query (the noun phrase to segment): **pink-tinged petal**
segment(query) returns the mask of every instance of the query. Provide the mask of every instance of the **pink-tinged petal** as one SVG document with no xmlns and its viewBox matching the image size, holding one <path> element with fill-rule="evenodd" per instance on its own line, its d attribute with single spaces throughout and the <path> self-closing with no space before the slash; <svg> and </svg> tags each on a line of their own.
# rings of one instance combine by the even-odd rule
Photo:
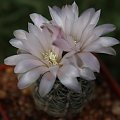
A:
<svg viewBox="0 0 120 120">
<path fill-rule="evenodd" d="M 120 43 L 118 40 L 112 37 L 101 37 L 93 43 L 92 42 L 92 46 L 94 44 L 95 45 L 96 43 L 96 47 L 98 44 L 99 47 L 97 48 L 106 47 L 113 46 Z"/>
<path fill-rule="evenodd" d="M 63 25 L 62 21 L 60 17 L 56 11 L 50 7 L 49 8 L 50 14 L 52 18 L 57 24 L 58 26 L 62 27 Z"/>
<path fill-rule="evenodd" d="M 95 25 L 89 25 L 84 31 L 82 34 L 81 39 L 77 44 L 77 47 L 79 47 L 79 49 L 83 49 L 84 48 L 84 44 L 88 41 L 91 36 L 94 26 Z"/>
<path fill-rule="evenodd" d="M 14 71 L 16 73 L 23 73 L 28 71 L 37 67 L 44 66 L 44 65 L 41 61 L 32 59 L 26 59 L 28 60 L 24 60 L 18 63 L 15 68 Z"/>
<path fill-rule="evenodd" d="M 36 26 L 31 23 L 28 23 L 28 31 L 38 37 L 38 36 L 41 32 L 41 30 Z"/>
<path fill-rule="evenodd" d="M 81 14 L 81 15 L 75 23 L 74 23 L 72 31 L 73 35 L 77 36 L 77 39 L 80 40 L 82 34 L 85 29 L 89 23 L 91 19 L 95 12 L 96 11 L 92 8 L 91 8 L 87 10 Z"/>
<path fill-rule="evenodd" d="M 31 85 L 39 78 L 41 74 L 44 74 L 42 73 L 41 72 L 41 68 L 39 67 L 40 68 L 36 68 L 32 70 L 31 70 L 24 74 L 23 74 L 22 78 L 21 76 L 18 83 L 18 87 L 21 89 L 23 89 Z"/>
<path fill-rule="evenodd" d="M 29 52 L 33 55 L 39 58 L 41 58 L 41 53 L 45 52 L 44 51 L 43 47 L 38 38 L 36 37 L 34 37 L 36 36 L 30 33 L 28 34 L 26 34 L 26 36 L 28 40 L 27 41 L 23 40 L 25 41 L 22 41 L 24 45 L 28 51 Z"/>
<path fill-rule="evenodd" d="M 95 35 L 93 36 L 93 32 L 94 28 L 96 25 L 99 19 L 100 14 L 100 10 L 99 10 L 95 13 L 94 14 L 91 19 L 90 21 L 82 33 L 80 40 L 78 44 L 79 44 L 80 48 L 82 48 L 86 45 L 85 44 L 91 41 L 90 39 L 92 36 L 94 38 Z M 91 39 L 93 40 L 95 39 L 93 39 Z"/>
<path fill-rule="evenodd" d="M 96 79 L 95 75 L 94 75 L 93 71 L 92 71 L 88 68 L 79 68 L 80 76 L 82 78 L 86 80 L 92 80 Z"/>
<path fill-rule="evenodd" d="M 13 31 L 15 32 L 13 33 L 16 38 L 18 39 L 22 39 L 26 40 L 26 34 L 27 32 L 23 30 L 15 30 L 17 31 Z"/>
<path fill-rule="evenodd" d="M 58 40 L 54 41 L 53 45 L 54 45 L 63 50 L 63 51 L 67 51 L 67 52 L 71 50 L 71 46 L 69 45 L 68 41 L 67 41 L 64 39 L 56 39 Z"/>
<path fill-rule="evenodd" d="M 37 38 L 36 43 L 38 41 L 44 50 L 45 49 L 50 49 L 50 47 L 53 41 L 51 37 L 51 35 L 47 28 L 43 28 L 42 31 L 37 27 L 34 25 L 30 23 L 28 23 L 28 29 L 30 33 L 34 35 L 34 37 L 36 37 Z"/>
<path fill-rule="evenodd" d="M 82 67 L 83 66 L 83 62 L 80 57 L 76 54 L 72 56 L 69 58 L 69 61 L 72 61 L 70 63 L 76 67 L 77 68 Z"/>
<path fill-rule="evenodd" d="M 112 24 L 105 24 L 97 26 L 94 30 L 94 34 L 97 34 L 95 35 L 100 36 L 106 34 L 115 30 L 115 26 Z"/>
<path fill-rule="evenodd" d="M 67 59 L 66 63 L 63 63 L 65 66 L 66 64 L 67 63 L 72 65 L 76 67 L 77 68 L 78 67 L 77 62 L 75 55 L 73 55 Z"/>
<path fill-rule="evenodd" d="M 75 47 L 76 44 L 74 38 L 71 36 L 67 35 L 66 38 L 66 39 L 68 42 L 71 49 L 76 50 L 76 45 Z"/>
<path fill-rule="evenodd" d="M 90 44 L 99 38 L 97 35 L 93 34 L 93 31 L 91 34 L 93 35 L 89 36 L 90 37 L 86 39 L 82 47 L 83 52 L 84 50 L 84 48 L 85 50 L 88 45 L 89 47 L 89 43 Z"/>
<path fill-rule="evenodd" d="M 44 37 L 44 41 L 45 42 L 41 41 L 42 45 L 43 43 L 44 49 L 49 50 L 50 50 L 52 45 L 53 41 L 51 34 L 47 28 L 44 28 L 42 31 L 43 34 L 44 32 L 43 39 Z"/>
<path fill-rule="evenodd" d="M 17 48 L 25 50 L 25 48 L 21 40 L 15 38 L 13 39 L 12 39 L 9 41 L 11 45 Z"/>
<path fill-rule="evenodd" d="M 34 14 L 30 14 L 30 17 L 31 19 L 38 28 L 40 28 L 43 24 L 44 23 L 48 23 L 49 21 L 45 18 L 39 14 L 33 13 Z"/>
<path fill-rule="evenodd" d="M 85 51 L 90 51 L 93 50 L 91 51 L 98 49 L 102 49 L 100 48 L 112 46 L 120 43 L 118 40 L 112 37 L 100 37 L 100 38 L 93 42 L 92 42 L 86 46 Z"/>
<path fill-rule="evenodd" d="M 54 5 L 52 9 L 55 11 L 56 11 L 56 13 L 60 15 L 61 13 L 61 9 L 59 7 L 55 6 Z"/>
<path fill-rule="evenodd" d="M 55 82 L 56 78 L 56 77 L 49 72 L 48 72 L 44 74 L 40 82 L 39 89 L 40 96 L 43 97 L 48 94 L 51 90 Z"/>
<path fill-rule="evenodd" d="M 62 8 L 61 12 L 62 22 L 64 18 L 64 21 L 67 17 L 69 19 L 67 20 L 73 21 L 75 17 L 72 6 L 66 5 L 63 7 Z M 64 25 L 65 25 L 65 24 L 64 23 Z"/>
<path fill-rule="evenodd" d="M 93 71 L 94 72 L 99 72 L 100 68 L 100 66 L 99 62 L 96 57 L 92 54 L 87 52 L 83 52 L 85 53 L 79 53 L 78 55 L 80 59 L 81 59 L 83 63 L 83 67 L 87 67 Z"/>
<path fill-rule="evenodd" d="M 72 78 L 77 77 L 79 77 L 79 73 L 77 68 L 72 65 L 68 64 L 69 65 L 65 65 L 61 67 L 59 71 L 61 71 L 59 72 L 66 76 L 68 76 Z"/>
<path fill-rule="evenodd" d="M 27 59 L 37 59 L 37 58 L 29 54 L 21 54 L 17 55 L 14 55 L 9 57 L 4 60 L 4 63 L 7 65 L 15 65 L 19 63 L 19 62 L 24 60 Z"/>
<path fill-rule="evenodd" d="M 63 34 L 64 34 L 62 30 L 59 26 L 57 26 L 50 24 L 45 24 L 45 28 L 46 26 L 47 28 L 52 35 L 53 42 L 54 41 L 58 38 L 63 38 Z"/>
<path fill-rule="evenodd" d="M 80 92 L 81 88 L 80 84 L 77 79 L 78 78 L 72 77 L 71 76 L 68 72 L 63 73 L 65 72 L 60 71 L 58 75 L 58 77 L 60 81 L 63 85 L 69 89 L 70 89 L 78 93 Z"/>
<path fill-rule="evenodd" d="M 80 48 L 83 47 L 84 47 L 84 45 L 87 41 L 90 42 L 88 41 L 92 34 L 93 34 L 93 30 L 95 26 L 96 26 L 99 19 L 100 14 L 100 10 L 98 10 L 98 11 L 94 13 L 93 11 L 94 14 L 90 15 L 92 16 L 90 19 L 90 21 L 82 33 L 80 42 L 77 44 L 80 44 Z"/>
<path fill-rule="evenodd" d="M 77 2 L 73 2 L 72 6 L 72 10 L 75 16 L 75 18 L 78 18 L 79 10 L 78 12 L 78 7 L 76 3 Z"/>
<path fill-rule="evenodd" d="M 102 47 L 104 48 L 97 49 L 92 52 L 99 53 L 103 53 L 112 55 L 116 55 L 116 51 L 111 47 Z"/>
<path fill-rule="evenodd" d="M 64 28 L 64 32 L 69 35 L 71 32 L 73 25 L 74 20 L 68 19 L 70 18 L 66 17 L 65 22 Z M 73 19 L 73 17 L 71 18 Z"/>
<path fill-rule="evenodd" d="M 55 78 L 58 72 L 59 66 L 56 65 L 56 66 L 49 67 L 49 70 L 52 74 L 53 76 L 54 74 Z"/>
<path fill-rule="evenodd" d="M 48 32 L 48 30 L 44 29 L 42 31 L 37 27 L 34 25 L 30 23 L 28 23 L 28 29 L 30 33 L 34 35 L 34 38 L 35 36 L 37 40 L 36 41 L 37 43 L 38 41 L 41 46 L 39 46 L 43 48 L 42 49 L 48 48 L 50 45 L 51 44 L 50 41 L 51 40 L 50 37 L 49 37 L 50 35 Z M 48 35 L 49 38 L 46 38 Z M 47 40 L 49 39 L 49 41 Z"/>
<path fill-rule="evenodd" d="M 69 58 L 73 56 L 76 52 L 75 51 L 71 51 L 67 53 L 66 53 L 61 60 L 60 64 L 64 64 L 65 65 L 70 63 Z"/>
<path fill-rule="evenodd" d="M 99 10 L 96 12 L 95 13 L 92 18 L 89 24 L 92 25 L 94 25 L 94 28 L 96 26 L 99 20 L 101 10 Z"/>
</svg>

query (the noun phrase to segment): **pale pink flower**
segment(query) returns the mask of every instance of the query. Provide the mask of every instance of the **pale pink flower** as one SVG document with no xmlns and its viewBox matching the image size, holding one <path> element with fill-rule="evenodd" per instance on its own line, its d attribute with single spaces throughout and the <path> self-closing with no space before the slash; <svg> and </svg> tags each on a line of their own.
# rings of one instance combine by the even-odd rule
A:
<svg viewBox="0 0 120 120">
<path fill-rule="evenodd" d="M 40 29 L 39 30 L 40 26 L 37 26 L 34 25 L 30 23 L 29 22 L 28 27 L 29 32 L 27 32 L 22 30 L 18 30 L 14 32 L 15 38 L 11 40 L 10 41 L 11 45 L 19 49 L 20 51 L 21 52 L 17 55 L 14 55 L 10 57 L 9 57 L 4 60 L 5 64 L 9 65 L 13 65 L 15 66 L 14 71 L 17 75 L 18 73 L 18 87 L 21 89 L 25 88 L 31 85 L 37 80 L 40 79 L 39 92 L 42 97 L 49 93 L 53 86 L 55 82 L 56 78 L 58 78 L 63 85 L 67 87 L 67 88 L 77 92 L 80 92 L 81 88 L 80 89 L 80 84 L 77 80 L 77 76 L 78 78 L 80 76 L 76 68 L 71 64 L 69 64 L 68 60 L 63 57 L 62 56 L 62 51 L 58 48 L 52 45 L 53 41 L 53 39 L 50 32 L 46 28 Z M 39 76 L 43 75 L 42 76 L 42 77 Z M 37 21 L 36 24 L 37 25 Z"/>
<path fill-rule="evenodd" d="M 55 6 L 56 7 L 51 8 L 50 6 L 49 9 L 52 19 L 52 24 L 55 26 L 59 27 L 61 36 L 59 35 L 54 43 L 54 45 L 55 45 L 65 51 L 68 52 L 68 56 L 76 57 L 73 59 L 77 62 L 73 64 L 75 64 L 78 66 L 75 66 L 79 68 L 79 65 L 76 64 L 79 61 L 83 62 L 83 68 L 86 67 L 90 68 L 93 72 L 99 72 L 100 67 L 99 63 L 97 59 L 91 52 L 98 53 L 104 53 L 114 55 L 117 53 L 115 51 L 111 46 L 118 44 L 119 44 L 119 41 L 112 37 L 108 37 L 104 36 L 103 35 L 115 30 L 115 26 L 111 24 L 105 24 L 97 26 L 96 26 L 98 22 L 100 15 L 100 10 L 97 11 L 97 12 L 92 8 L 89 9 L 84 12 L 79 16 L 78 7 L 75 2 L 71 5 L 67 5 L 63 7 L 61 9 Z"/>
</svg>

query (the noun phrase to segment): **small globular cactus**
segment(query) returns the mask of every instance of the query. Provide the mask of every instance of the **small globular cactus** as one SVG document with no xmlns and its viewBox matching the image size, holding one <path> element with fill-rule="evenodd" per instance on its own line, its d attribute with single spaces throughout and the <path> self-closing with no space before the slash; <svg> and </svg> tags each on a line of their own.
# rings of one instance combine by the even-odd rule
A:
<svg viewBox="0 0 120 120">
<path fill-rule="evenodd" d="M 37 108 L 46 112 L 50 115 L 56 117 L 64 117 L 68 115 L 68 114 L 72 114 L 73 116 L 80 112 L 86 104 L 87 103 L 94 97 L 94 95 L 95 81 L 91 81 L 83 80 L 79 78 L 78 79 L 78 80 L 80 83 L 81 90 L 80 93 L 77 93 L 69 89 L 68 89 L 57 80 L 56 81 L 52 89 L 45 97 L 41 97 L 39 93 L 39 89 L 40 79 L 36 82 L 33 88 L 33 97 L 35 101 L 36 106 Z"/>
<path fill-rule="evenodd" d="M 29 86 L 34 85 L 33 89 L 33 93 L 34 99 L 38 108 L 45 111 L 51 115 L 58 117 L 64 116 L 68 113 L 78 113 L 92 97 L 94 89 L 94 81 L 96 78 L 94 73 L 96 72 L 99 73 L 100 69 L 100 65 L 98 60 L 93 53 L 105 53 L 115 55 L 116 53 L 114 49 L 111 46 L 119 44 L 118 40 L 112 37 L 103 37 L 103 35 L 112 31 L 115 29 L 115 26 L 111 24 L 107 24 L 96 26 L 98 22 L 100 14 L 100 10 L 96 11 L 92 8 L 88 9 L 79 16 L 78 5 L 75 2 L 71 5 L 66 5 L 61 9 L 55 6 L 54 8 L 49 7 L 50 14 L 52 18 L 50 21 L 38 14 L 34 13 L 30 15 L 30 17 L 34 24 L 28 23 L 28 32 L 23 30 L 16 30 L 14 33 L 15 39 L 10 40 L 10 44 L 18 49 L 18 54 L 5 59 L 5 64 L 15 66 L 14 72 L 18 75 L 18 87 L 21 89 L 25 88 Z"/>
</svg>

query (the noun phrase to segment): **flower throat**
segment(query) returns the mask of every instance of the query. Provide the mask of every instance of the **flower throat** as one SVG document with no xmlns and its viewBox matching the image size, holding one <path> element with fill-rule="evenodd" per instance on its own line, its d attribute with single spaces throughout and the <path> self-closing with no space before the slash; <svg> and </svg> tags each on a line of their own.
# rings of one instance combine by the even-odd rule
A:
<svg viewBox="0 0 120 120">
<path fill-rule="evenodd" d="M 58 64 L 57 59 L 57 55 L 55 54 L 56 53 L 50 50 L 48 52 L 44 53 L 43 54 L 43 59 L 49 62 L 50 65 L 57 65 Z"/>
</svg>

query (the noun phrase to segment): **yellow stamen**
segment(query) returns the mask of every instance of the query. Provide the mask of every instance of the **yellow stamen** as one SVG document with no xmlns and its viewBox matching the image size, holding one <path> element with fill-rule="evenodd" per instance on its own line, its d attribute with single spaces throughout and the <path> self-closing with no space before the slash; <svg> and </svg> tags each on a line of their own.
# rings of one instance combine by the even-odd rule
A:
<svg viewBox="0 0 120 120">
<path fill-rule="evenodd" d="M 57 65 L 58 64 L 57 60 L 58 56 L 55 54 L 56 53 L 50 50 L 48 52 L 44 53 L 43 54 L 43 59 L 49 62 L 50 65 Z"/>
</svg>

